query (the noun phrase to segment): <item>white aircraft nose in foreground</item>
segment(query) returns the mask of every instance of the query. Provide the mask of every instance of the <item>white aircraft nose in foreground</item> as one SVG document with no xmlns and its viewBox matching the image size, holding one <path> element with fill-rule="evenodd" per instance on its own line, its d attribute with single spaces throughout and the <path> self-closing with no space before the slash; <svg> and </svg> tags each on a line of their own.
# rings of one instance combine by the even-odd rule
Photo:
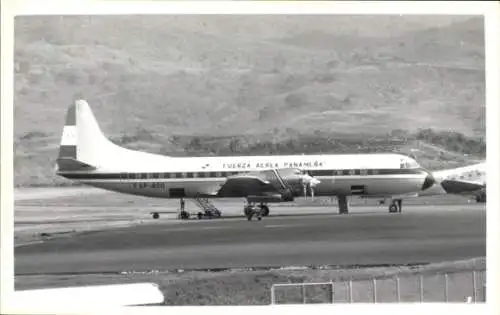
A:
<svg viewBox="0 0 500 315">
<path fill-rule="evenodd" d="M 425 170 L 413 159 L 405 155 L 389 153 L 385 154 L 338 154 L 316 155 L 191 157 L 170 157 L 123 148 L 109 141 L 101 131 L 87 102 L 81 99 L 69 106 L 60 146 L 57 175 L 97 187 L 123 193 L 162 198 L 179 198 L 183 209 L 183 198 L 191 198 L 197 201 L 206 211 L 218 216 L 221 212 L 210 205 L 208 198 L 245 198 L 249 204 L 244 207 L 245 213 L 250 220 L 254 209 L 258 209 L 259 217 L 269 214 L 268 203 L 293 201 L 295 197 L 315 196 L 338 196 L 339 213 L 348 213 L 347 196 L 395 196 L 418 193 L 431 187 L 435 182 L 432 174 Z M 390 212 L 401 212 L 401 200 L 394 199 Z M 394 211 L 394 205 L 399 205 L 399 211 Z"/>
</svg>

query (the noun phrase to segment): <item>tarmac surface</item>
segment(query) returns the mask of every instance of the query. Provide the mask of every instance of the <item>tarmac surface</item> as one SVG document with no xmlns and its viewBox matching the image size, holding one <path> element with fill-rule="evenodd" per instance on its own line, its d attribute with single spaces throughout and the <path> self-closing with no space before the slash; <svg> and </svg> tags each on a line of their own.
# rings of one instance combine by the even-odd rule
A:
<svg viewBox="0 0 500 315">
<path fill-rule="evenodd" d="M 176 221 L 163 217 L 158 220 L 146 219 L 147 215 L 144 211 L 141 220 L 132 224 L 107 228 L 91 229 L 51 235 L 34 243 L 17 244 L 15 251 L 15 275 L 42 274 L 63 274 L 186 269 L 193 269 L 329 265 L 343 266 L 384 265 L 426 263 L 466 259 L 486 255 L 486 208 L 484 204 L 462 204 L 458 205 L 407 205 L 400 214 L 388 214 L 384 207 L 374 211 L 373 207 L 363 206 L 351 207 L 352 213 L 348 215 L 339 215 L 330 207 L 271 208 L 271 216 L 259 221 L 248 221 L 244 218 L 183 221 Z M 21 206 L 16 205 L 16 235 L 24 231 L 18 227 L 24 225 L 38 208 L 54 209 L 46 201 L 43 206 L 34 204 Z M 109 212 L 127 213 L 126 205 L 119 206 L 111 204 Z M 33 227 L 40 227 L 44 217 L 40 216 L 30 222 Z M 94 214 L 107 212 L 107 206 L 93 207 Z M 58 214 L 57 218 L 63 226 L 64 215 Z M 93 225 L 90 217 L 86 219 L 84 224 Z"/>
</svg>

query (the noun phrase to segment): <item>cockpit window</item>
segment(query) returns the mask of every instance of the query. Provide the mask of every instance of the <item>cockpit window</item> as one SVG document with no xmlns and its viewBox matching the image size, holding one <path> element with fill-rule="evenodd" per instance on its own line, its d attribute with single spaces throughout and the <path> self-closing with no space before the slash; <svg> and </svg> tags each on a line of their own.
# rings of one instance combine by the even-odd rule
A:
<svg viewBox="0 0 500 315">
<path fill-rule="evenodd" d="M 420 168 L 421 166 L 414 160 L 410 160 L 409 163 L 409 168 Z"/>
<path fill-rule="evenodd" d="M 403 169 L 409 169 L 420 168 L 420 166 L 416 161 L 411 159 L 406 159 L 408 160 L 401 160 L 400 164 L 400 168 Z"/>
</svg>

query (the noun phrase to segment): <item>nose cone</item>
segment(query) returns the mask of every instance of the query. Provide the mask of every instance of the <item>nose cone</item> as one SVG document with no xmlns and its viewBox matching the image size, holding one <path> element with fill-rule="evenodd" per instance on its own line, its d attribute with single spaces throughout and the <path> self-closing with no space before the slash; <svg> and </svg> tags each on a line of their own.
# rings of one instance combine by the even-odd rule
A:
<svg viewBox="0 0 500 315">
<path fill-rule="evenodd" d="M 422 186 L 421 190 L 423 191 L 428 189 L 433 186 L 436 182 L 436 180 L 431 173 L 427 172 L 427 175 Z"/>
</svg>

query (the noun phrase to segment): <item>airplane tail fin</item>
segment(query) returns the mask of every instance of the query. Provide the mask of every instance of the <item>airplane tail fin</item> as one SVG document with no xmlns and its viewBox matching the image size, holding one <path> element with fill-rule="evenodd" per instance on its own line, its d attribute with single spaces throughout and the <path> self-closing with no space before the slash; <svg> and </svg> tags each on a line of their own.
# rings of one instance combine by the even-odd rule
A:
<svg viewBox="0 0 500 315">
<path fill-rule="evenodd" d="M 107 149 L 114 145 L 103 134 L 88 104 L 85 100 L 76 100 L 67 110 L 66 120 L 62 135 L 57 162 L 58 172 L 70 171 L 87 170 L 94 169 L 99 166 L 100 157 L 106 154 Z"/>
</svg>

